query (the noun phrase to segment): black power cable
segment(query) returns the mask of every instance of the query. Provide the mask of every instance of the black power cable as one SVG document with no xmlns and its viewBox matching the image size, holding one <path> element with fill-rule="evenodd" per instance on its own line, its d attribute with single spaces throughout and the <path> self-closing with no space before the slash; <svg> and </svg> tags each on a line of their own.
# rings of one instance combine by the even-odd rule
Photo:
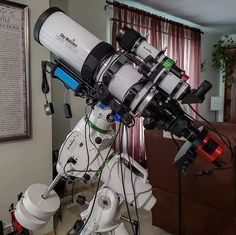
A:
<svg viewBox="0 0 236 235">
<path fill-rule="evenodd" d="M 190 105 L 189 104 L 190 109 L 204 121 L 209 125 L 207 126 L 205 125 L 194 118 L 185 112 L 186 117 L 187 116 L 201 125 L 203 125 L 210 130 L 218 135 L 218 136 L 226 146 L 229 150 L 231 154 L 231 158 L 229 162 L 227 164 L 229 165 L 221 168 L 222 169 L 217 168 L 213 168 L 210 170 L 209 170 L 211 173 L 216 170 L 230 169 L 233 165 L 233 163 L 235 160 L 235 155 L 233 151 L 232 145 L 230 139 L 226 136 L 218 131 L 212 123 L 211 123 L 205 118 L 201 115 Z M 225 138 L 227 141 L 227 142 L 223 139 Z"/>
<path fill-rule="evenodd" d="M 91 133 L 90 129 L 91 131 L 91 127 L 89 124 L 89 140 L 90 142 L 94 147 L 97 151 L 99 155 L 102 159 L 103 161 L 106 160 L 102 158 L 104 157 L 102 156 L 100 151 L 93 141 L 92 141 L 91 137 Z M 98 171 L 97 169 L 96 172 Z M 87 112 L 87 110 L 85 111 Z M 87 117 L 87 113 L 86 114 Z"/>
<path fill-rule="evenodd" d="M 90 131 L 89 132 L 89 138 L 90 142 L 97 150 L 99 154 L 103 160 L 104 161 L 103 157 L 100 152 L 100 151 L 97 147 L 93 142 L 91 138 Z M 135 204 L 136 214 L 138 222 L 138 231 L 140 231 L 139 228 L 139 223 L 140 225 L 138 213 L 137 211 L 137 207 L 136 196 L 135 197 Z M 133 173 L 131 170 L 131 178 L 132 186 L 134 194 L 135 195 L 134 185 L 133 178 Z M 130 164 L 131 166 L 130 156 L 129 157 L 128 155 Z M 89 127 L 90 129 L 90 126 Z M 130 221 L 131 223 L 131 220 Z"/>
<path fill-rule="evenodd" d="M 136 235 L 140 235 L 140 222 L 137 206 L 137 197 L 134 184 L 133 175 L 132 167 L 131 167 L 132 165 L 130 157 L 128 153 L 128 129 L 126 125 L 125 129 L 126 127 L 126 137 L 127 139 L 126 144 L 127 150 L 127 154 L 129 161 L 130 168 L 131 172 L 131 180 L 132 188 L 134 196 L 135 211 L 137 220 L 138 222 L 138 234 Z"/>
<path fill-rule="evenodd" d="M 75 182 L 72 182 L 71 193 L 71 200 L 73 204 L 74 201 L 74 190 Z"/>
<path fill-rule="evenodd" d="M 104 168 L 102 168 L 100 173 L 99 176 L 97 185 L 93 201 L 92 207 L 90 211 L 89 215 L 86 220 L 82 227 L 80 228 L 79 232 L 80 232 L 84 229 L 90 218 L 94 209 L 95 204 L 99 187 L 101 180 L 102 173 Z M 120 131 L 121 124 L 120 122 L 118 130 L 116 134 L 113 142 L 109 150 L 105 159 L 105 162 L 109 156 L 112 149 L 113 145 L 115 142 L 118 135 Z"/>
<path fill-rule="evenodd" d="M 178 197 L 179 201 L 178 199 L 179 215 L 179 220 L 178 218 L 179 227 L 179 235 L 183 234 L 182 233 L 182 218 L 183 214 L 182 209 L 182 190 L 181 173 L 181 169 L 178 169 Z M 174 137 L 173 133 L 170 133 L 172 139 L 176 146 L 178 151 L 180 150 L 180 147 L 178 143 Z"/>
<path fill-rule="evenodd" d="M 218 131 L 215 127 L 215 126 L 211 124 L 208 120 L 201 115 L 190 105 L 189 104 L 190 109 L 198 116 L 209 125 L 207 126 L 202 123 L 185 112 L 186 117 L 187 116 L 201 125 L 203 125 L 209 129 L 210 130 L 217 134 L 222 141 L 224 143 L 231 153 L 231 157 L 230 162 L 229 162 L 227 167 L 223 167 L 222 169 L 217 168 L 213 168 L 209 170 L 205 171 L 200 171 L 200 173 L 196 174 L 193 175 L 193 177 L 199 176 L 210 175 L 214 172 L 212 171 L 217 171 L 230 168 L 233 166 L 233 162 L 235 158 L 232 147 L 230 139 L 226 136 Z M 182 206 L 181 199 L 182 195 L 181 179 L 181 173 L 180 168 L 178 173 L 179 181 L 179 234 L 181 234 L 182 230 L 182 209 L 181 204 Z M 171 132 L 171 137 L 175 144 L 179 152 L 180 147 L 178 143 L 174 137 L 172 133 Z M 227 141 L 227 142 L 223 139 L 225 138 Z"/>
<path fill-rule="evenodd" d="M 49 85 L 47 79 L 47 62 L 45 61 L 41 61 L 42 74 L 42 78 L 41 89 L 43 93 L 46 97 L 46 94 L 48 94 L 50 90 Z"/>
<path fill-rule="evenodd" d="M 83 176 L 82 177 L 78 179 L 74 179 L 72 180 L 70 179 L 71 177 L 67 174 L 66 167 L 70 162 L 68 160 L 67 162 L 64 166 L 63 168 L 64 174 L 65 174 L 67 178 L 69 178 L 71 182 L 73 183 L 77 183 L 81 181 L 85 176 L 89 170 L 88 167 L 89 169 L 89 162 L 90 160 L 88 147 L 87 138 L 87 128 L 88 122 L 85 122 L 85 144 L 87 156 L 87 165 L 85 171 L 73 170 L 71 171 L 84 172 Z M 91 114 L 91 111 L 88 117 L 85 118 L 90 118 Z M 65 141 L 62 146 L 63 149 L 64 146 L 66 141 Z M 73 133 L 72 131 L 70 135 L 74 134 Z M 59 157 L 60 159 L 60 156 Z"/>
<path fill-rule="evenodd" d="M 193 112 L 208 124 L 215 133 L 217 133 L 217 134 L 229 149 L 230 147 L 230 142 L 228 137 L 219 132 L 218 131 L 212 123 L 211 123 L 205 118 L 201 115 L 190 105 L 188 105 Z M 227 138 L 228 143 L 226 143 L 224 139 L 223 140 L 222 136 L 226 138 Z M 194 119 L 195 121 L 199 121 L 197 120 L 192 117 L 192 119 Z"/>
<path fill-rule="evenodd" d="M 132 220 L 128 204 L 127 199 L 127 198 L 124 182 L 124 175 L 122 163 L 122 159 L 121 155 L 122 149 L 122 144 L 123 134 L 124 128 L 122 124 L 121 136 L 120 134 L 119 138 L 120 136 L 119 141 L 119 152 L 120 166 L 121 174 L 122 184 L 123 192 L 125 200 L 128 216 L 132 230 L 134 235 L 136 235 L 135 230 L 132 223 Z"/>
</svg>

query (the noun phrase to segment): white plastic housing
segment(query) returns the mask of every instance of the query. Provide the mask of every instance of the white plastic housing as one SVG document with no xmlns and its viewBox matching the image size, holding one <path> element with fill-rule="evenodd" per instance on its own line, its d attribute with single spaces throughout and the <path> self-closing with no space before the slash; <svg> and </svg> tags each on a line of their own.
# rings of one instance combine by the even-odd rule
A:
<svg viewBox="0 0 236 235">
<path fill-rule="evenodd" d="M 128 90 L 135 84 L 144 76 L 138 72 L 138 71 L 134 69 L 134 67 L 129 64 L 126 64 L 122 66 L 114 76 L 114 77 L 111 81 L 108 88 L 109 92 L 117 99 L 121 102 L 123 101 Z"/>
<path fill-rule="evenodd" d="M 119 234 L 126 235 L 130 235 L 130 232 L 129 234 L 124 224 L 122 223 L 120 224 L 119 225 L 113 232 L 112 235 L 121 235 Z"/>
<path fill-rule="evenodd" d="M 40 30 L 39 35 L 39 39 L 40 43 L 48 49 L 55 55 L 59 58 L 62 59 L 70 65 L 72 66 L 80 72 L 84 62 L 86 58 L 90 52 L 95 46 L 101 42 L 100 40 L 84 28 L 79 24 L 62 12 L 58 11 L 50 15 L 43 24 Z"/>
<path fill-rule="evenodd" d="M 142 41 L 135 51 L 136 55 L 142 59 L 144 59 L 149 56 L 151 56 L 155 59 L 159 52 L 159 51 L 148 43 L 145 39 L 144 41 Z"/>
<path fill-rule="evenodd" d="M 108 87 L 109 92 L 119 101 L 122 103 L 127 95 L 129 90 L 143 78 L 143 75 L 137 71 L 137 70 L 133 65 L 126 63 L 121 67 L 113 77 Z M 142 87 L 131 103 L 129 107 L 132 111 L 134 111 L 139 103 L 147 93 L 151 87 L 150 88 L 151 82 L 146 85 L 145 86 L 141 85 Z M 97 82 L 101 82 L 101 79 L 111 64 L 114 63 L 118 56 L 119 55 L 114 55 L 116 56 L 112 56 L 105 61 L 97 75 Z M 135 115 L 140 116 L 141 112 L 141 111 L 145 108 L 141 108 L 143 109 L 135 113 Z M 143 106 L 144 107 L 148 104 L 147 102 L 143 102 Z"/>
<path fill-rule="evenodd" d="M 112 123 L 107 121 L 106 116 L 112 111 L 107 107 L 103 109 L 99 108 L 97 104 L 90 114 L 88 114 L 90 122 L 100 130 L 95 131 L 88 123 L 86 125 L 85 116 L 80 120 L 71 132 L 67 135 L 66 139 L 60 148 L 58 160 L 56 167 L 57 171 L 60 175 L 64 175 L 66 171 L 67 175 L 70 175 L 79 178 L 83 177 L 86 169 L 88 165 L 88 156 L 89 158 L 89 170 L 94 170 L 86 172 L 92 178 L 96 173 L 96 169 L 100 169 L 99 168 L 103 162 L 103 160 L 98 152 L 98 150 L 109 148 L 112 144 L 114 140 L 115 133 L 113 129 L 109 129 Z M 67 160 L 72 156 L 77 161 L 76 164 L 71 163 L 66 164 Z M 101 139 L 101 143 L 97 144 L 95 140 L 97 137 Z M 101 130 L 108 132 L 106 133 L 100 133 Z M 88 155 L 87 148 L 89 152 L 89 157 Z M 64 169 L 65 163 L 66 167 Z"/>
<path fill-rule="evenodd" d="M 172 92 L 176 87 L 179 84 L 180 80 L 178 77 L 171 73 L 169 73 L 161 82 L 158 86 L 168 94 L 170 95 Z M 178 90 L 175 94 L 173 98 L 178 99 L 184 92 L 189 86 L 186 82 L 182 82 L 182 83 Z"/>
<path fill-rule="evenodd" d="M 137 56 L 144 60 L 146 57 L 151 56 L 155 59 L 159 52 L 159 51 L 151 45 L 145 40 L 140 43 L 135 52 Z M 158 86 L 164 91 L 168 94 L 170 95 L 171 93 L 179 83 L 180 79 L 178 77 L 171 73 L 169 73 L 162 81 Z M 178 99 L 181 95 L 189 86 L 186 82 L 183 82 L 177 93 L 175 94 L 173 98 Z M 164 55 L 160 57 L 158 60 L 159 64 L 165 56 Z M 156 81 L 159 77 L 158 75 L 154 81 Z"/>
<path fill-rule="evenodd" d="M 124 187 L 125 189 L 127 202 L 130 204 L 135 205 L 135 197 L 136 197 L 137 208 L 142 208 L 148 211 L 154 206 L 156 202 L 156 198 L 152 195 L 152 187 L 149 183 L 147 179 L 149 173 L 133 159 L 126 154 L 122 153 L 121 156 L 117 154 L 108 162 L 102 173 L 101 179 L 103 183 L 118 194 L 119 196 L 124 197 L 124 194 L 122 182 L 122 172 L 123 172 Z M 127 162 L 131 161 L 131 165 L 139 171 L 141 176 L 135 174 L 131 172 L 131 170 L 122 163 L 122 171 L 121 170 L 120 161 L 120 157 L 126 160 Z M 100 153 L 104 156 L 106 156 L 105 152 L 108 150 L 105 150 Z M 136 196 L 133 192 L 133 187 L 134 186 Z M 133 175 L 131 179 L 131 174 Z M 133 185 L 132 184 L 133 181 Z"/>
<path fill-rule="evenodd" d="M 48 186 L 43 184 L 32 184 L 34 185 L 30 185 L 18 203 L 16 207 L 15 214 L 17 221 L 24 227 L 30 230 L 38 230 L 44 227 L 49 221 L 53 215 L 57 210 L 58 209 L 60 204 L 60 200 L 57 194 L 54 190 L 51 191 L 47 199 L 43 199 L 42 196 L 46 190 L 47 190 Z"/>
<path fill-rule="evenodd" d="M 96 231 L 96 233 L 103 233 L 111 231 L 115 229 L 119 226 L 119 200 L 117 195 L 115 192 L 108 188 L 104 187 L 104 188 L 100 189 L 97 194 L 95 204 L 94 202 L 95 198 L 89 203 L 89 205 L 88 209 L 82 212 L 81 215 L 82 219 L 87 219 L 92 209 L 93 205 L 94 204 L 94 208 L 91 215 L 89 220 L 85 227 L 81 233 L 82 234 L 93 234 L 89 232 Z"/>
</svg>

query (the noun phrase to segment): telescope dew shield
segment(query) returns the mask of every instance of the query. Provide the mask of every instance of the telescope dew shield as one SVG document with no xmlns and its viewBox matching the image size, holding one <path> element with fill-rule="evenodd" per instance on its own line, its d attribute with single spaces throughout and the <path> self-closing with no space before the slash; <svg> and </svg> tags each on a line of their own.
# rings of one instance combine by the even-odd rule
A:
<svg viewBox="0 0 236 235">
<path fill-rule="evenodd" d="M 66 15 L 63 11 L 55 7 L 53 7 L 46 10 L 38 19 L 35 25 L 34 30 L 34 36 L 35 40 L 48 49 L 59 59 L 67 62 L 71 66 L 80 72 L 87 57 L 95 46 L 102 42 L 96 37 L 76 22 Z"/>
</svg>

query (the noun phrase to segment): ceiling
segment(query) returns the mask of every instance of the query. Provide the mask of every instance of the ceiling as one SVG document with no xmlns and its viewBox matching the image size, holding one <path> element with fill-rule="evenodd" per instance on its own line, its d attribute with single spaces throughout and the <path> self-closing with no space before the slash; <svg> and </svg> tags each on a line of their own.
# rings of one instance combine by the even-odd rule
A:
<svg viewBox="0 0 236 235">
<path fill-rule="evenodd" d="M 151 7 L 157 10 L 162 11 L 169 14 L 192 22 L 203 26 L 208 27 L 224 32 L 236 32 L 236 0 L 203 0 L 205 1 L 197 0 L 133 0 L 135 1 Z"/>
</svg>

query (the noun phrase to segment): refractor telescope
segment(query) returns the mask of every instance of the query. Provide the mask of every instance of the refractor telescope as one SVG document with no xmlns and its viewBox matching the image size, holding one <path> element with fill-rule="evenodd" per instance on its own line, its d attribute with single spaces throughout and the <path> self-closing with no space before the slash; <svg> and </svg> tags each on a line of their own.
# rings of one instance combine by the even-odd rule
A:
<svg viewBox="0 0 236 235">
<path fill-rule="evenodd" d="M 186 169 L 199 154 L 204 157 L 220 169 L 224 169 L 225 163 L 220 157 L 225 146 L 203 126 L 196 126 L 192 118 L 183 111 L 180 104 L 195 104 L 203 102 L 206 94 L 212 86 L 208 81 L 204 81 L 198 88 L 194 89 L 187 82 L 189 78 L 184 71 L 176 65 L 175 61 L 165 55 L 165 51 L 159 51 L 150 45 L 145 38 L 133 29 L 126 26 L 121 29 L 116 38 L 120 48 L 118 52 L 109 44 L 100 40 L 66 15 L 59 8 L 53 7 L 45 11 L 37 20 L 34 30 L 34 37 L 37 42 L 51 51 L 57 58 L 53 61 L 42 61 L 42 90 L 45 95 L 49 92 L 46 73 L 50 73 L 52 78 L 57 78 L 77 96 L 86 99 L 88 105 L 92 106 L 91 115 L 82 118 L 66 138 L 60 149 L 57 165 L 57 176 L 50 185 L 36 184 L 30 185 L 17 204 L 15 212 L 16 218 L 20 224 L 29 229 L 34 230 L 43 228 L 58 208 L 60 203 L 59 198 L 53 189 L 62 177 L 68 179 L 72 177 L 89 181 L 96 174 L 103 183 L 102 187 L 96 192 L 87 209 L 81 213 L 81 219 L 73 228 L 73 234 L 90 234 L 114 231 L 118 234 L 127 235 L 124 224 L 120 222 L 121 216 L 120 209 L 123 201 L 149 211 L 157 201 L 152 192 L 152 187 L 148 181 L 148 172 L 126 153 L 116 153 L 112 148 L 117 135 L 111 127 L 112 123 L 116 121 L 122 123 L 127 127 L 132 127 L 135 123 L 135 117 L 144 117 L 143 125 L 147 129 L 158 128 L 178 137 L 183 137 L 186 141 L 177 154 L 174 160 L 174 164 L 181 169 Z M 47 102 L 45 108 L 46 114 L 52 114 L 52 106 Z"/>
<path fill-rule="evenodd" d="M 129 127 L 133 125 L 135 117 L 144 117 L 144 128 L 149 129 L 158 128 L 169 132 L 178 137 L 184 137 L 188 142 L 175 160 L 175 164 L 179 167 L 186 166 L 192 162 L 199 153 L 204 156 L 218 167 L 222 168 L 222 162 L 218 158 L 223 150 L 223 144 L 217 139 L 211 135 L 205 127 L 197 128 L 194 123 L 185 113 L 181 108 L 180 103 L 185 104 L 203 103 L 206 93 L 210 90 L 212 86 L 208 81 L 204 81 L 197 89 L 192 89 L 187 82 L 189 78 L 184 71 L 176 65 L 175 61 L 165 56 L 165 51 L 159 51 L 148 43 L 146 39 L 135 30 L 126 26 L 121 29 L 116 38 L 121 50 L 117 51 L 109 44 L 100 40 L 66 15 L 59 8 L 53 7 L 45 11 L 39 18 L 35 26 L 34 33 L 35 40 L 48 49 L 58 58 L 53 62 L 45 62 L 46 67 L 50 68 L 51 76 L 59 79 L 69 88 L 74 91 L 75 95 L 89 100 L 90 104 L 95 104 L 99 102 L 101 107 L 109 106 L 111 110 L 108 120 L 115 121 L 120 121 L 125 125 Z"/>
</svg>

